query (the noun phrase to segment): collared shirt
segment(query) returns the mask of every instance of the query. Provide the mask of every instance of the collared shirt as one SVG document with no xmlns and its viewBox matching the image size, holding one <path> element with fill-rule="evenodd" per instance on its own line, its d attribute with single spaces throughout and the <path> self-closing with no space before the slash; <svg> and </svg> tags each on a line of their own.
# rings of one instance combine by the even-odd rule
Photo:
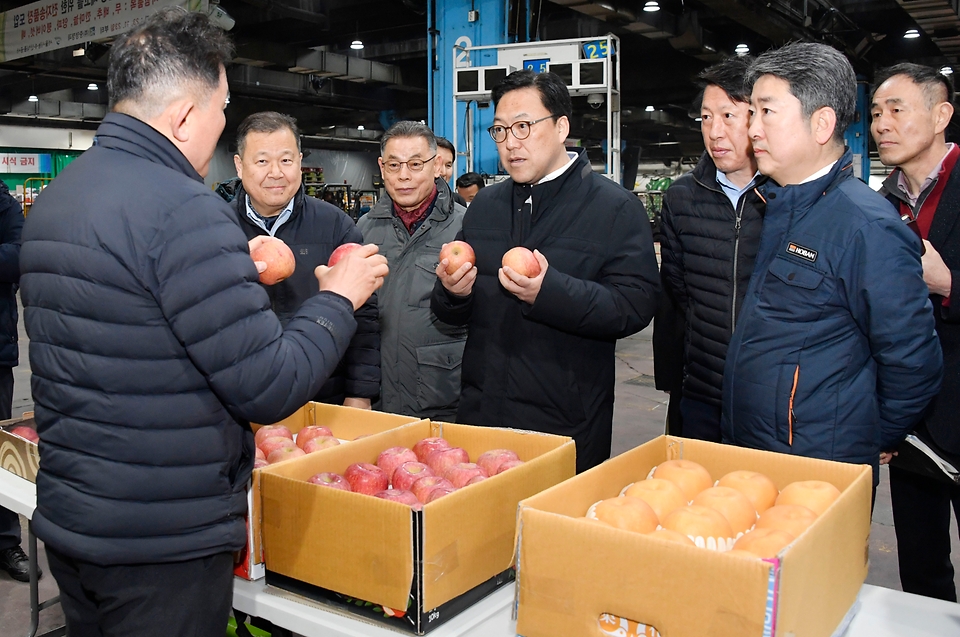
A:
<svg viewBox="0 0 960 637">
<path fill-rule="evenodd" d="M 839 159 L 838 159 L 814 173 L 814 174 L 799 182 L 799 184 L 803 184 L 811 182 L 824 176 L 828 174 L 833 168 Z"/>
<path fill-rule="evenodd" d="M 935 182 L 936 182 L 942 169 L 944 161 L 956 145 L 952 142 L 947 144 L 947 151 L 938 163 L 925 179 L 920 188 L 916 194 L 911 194 L 907 180 L 901 169 L 898 175 L 897 188 L 904 194 L 908 201 L 911 209 L 918 210 L 918 203 L 921 196 L 928 192 L 928 187 Z"/>
<path fill-rule="evenodd" d="M 717 170 L 717 181 L 723 192 L 728 198 L 735 209 L 736 209 L 741 196 L 755 185 L 757 179 L 760 175 L 759 171 L 755 174 L 748 184 L 741 188 L 733 183 L 724 172 Z"/>
<path fill-rule="evenodd" d="M 255 224 L 271 236 L 275 236 L 276 231 L 292 216 L 295 197 L 290 200 L 278 216 L 270 217 L 266 217 L 259 214 L 253 207 L 249 195 L 246 195 L 246 210 L 248 218 Z"/>
<path fill-rule="evenodd" d="M 560 168 L 550 173 L 540 180 L 537 185 L 543 184 L 556 179 L 563 175 L 577 159 L 579 157 L 579 153 L 567 151 L 568 161 Z M 527 204 L 531 204 L 531 211 L 532 209 L 532 195 L 523 203 Z"/>
</svg>

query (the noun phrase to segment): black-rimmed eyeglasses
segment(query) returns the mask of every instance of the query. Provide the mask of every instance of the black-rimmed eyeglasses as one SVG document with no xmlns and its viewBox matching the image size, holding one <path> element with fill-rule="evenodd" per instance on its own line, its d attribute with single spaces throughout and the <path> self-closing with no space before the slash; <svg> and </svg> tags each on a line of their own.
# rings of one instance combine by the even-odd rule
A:
<svg viewBox="0 0 960 637">
<path fill-rule="evenodd" d="M 417 159 L 413 159 L 402 162 L 393 160 L 381 162 L 385 170 L 390 173 L 399 173 L 405 164 L 411 172 L 421 172 L 426 164 L 436 158 L 437 154 L 433 156 L 425 160 Z"/>
<path fill-rule="evenodd" d="M 522 140 L 528 138 L 531 132 L 531 127 L 535 124 L 549 119 L 553 119 L 557 117 L 556 115 L 550 115 L 533 121 L 518 121 L 509 126 L 497 125 L 492 126 L 487 129 L 493 140 L 497 143 L 501 143 L 505 141 L 507 137 L 507 131 L 510 131 L 516 140 Z"/>
</svg>

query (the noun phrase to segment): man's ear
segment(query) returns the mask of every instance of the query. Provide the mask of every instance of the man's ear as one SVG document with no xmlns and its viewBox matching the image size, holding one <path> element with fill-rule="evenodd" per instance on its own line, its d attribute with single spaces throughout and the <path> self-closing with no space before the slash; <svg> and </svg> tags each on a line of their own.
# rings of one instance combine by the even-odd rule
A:
<svg viewBox="0 0 960 637">
<path fill-rule="evenodd" d="M 167 115 L 173 138 L 181 143 L 186 143 L 190 141 L 191 126 L 193 122 L 192 114 L 193 115 L 197 105 L 191 100 L 188 99 L 184 100 L 176 100 L 168 106 Z"/>
<path fill-rule="evenodd" d="M 937 134 L 942 133 L 948 126 L 952 118 L 954 111 L 954 105 L 948 102 L 942 102 L 934 108 L 935 120 L 935 130 Z"/>
<path fill-rule="evenodd" d="M 818 144 L 822 146 L 828 144 L 833 137 L 837 122 L 836 112 L 830 107 L 821 107 L 812 113 L 811 122 L 811 126 L 814 137 Z"/>
<path fill-rule="evenodd" d="M 563 115 L 558 118 L 557 121 L 558 132 L 560 136 L 562 141 L 565 141 L 570 131 L 570 124 L 569 120 L 567 116 Z"/>
<path fill-rule="evenodd" d="M 242 180 L 242 160 L 239 154 L 235 154 L 233 158 L 235 167 L 237 173 L 237 177 Z"/>
</svg>

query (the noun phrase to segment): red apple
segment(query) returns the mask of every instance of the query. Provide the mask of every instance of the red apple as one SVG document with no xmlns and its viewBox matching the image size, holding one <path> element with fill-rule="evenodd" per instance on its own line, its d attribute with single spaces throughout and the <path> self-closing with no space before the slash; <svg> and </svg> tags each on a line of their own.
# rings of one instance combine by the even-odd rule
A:
<svg viewBox="0 0 960 637">
<path fill-rule="evenodd" d="M 443 487 L 442 486 L 431 489 L 427 495 L 426 503 L 432 502 L 457 490 L 456 488 Z"/>
<path fill-rule="evenodd" d="M 337 438 L 329 436 L 320 436 L 322 437 L 317 437 L 310 440 L 302 447 L 306 454 L 312 453 L 334 446 L 338 446 L 340 443 Z"/>
<path fill-rule="evenodd" d="M 414 445 L 413 450 L 417 456 L 417 459 L 424 464 L 428 455 L 434 451 L 440 449 L 445 449 L 451 446 L 445 439 L 436 437 L 422 439 Z"/>
<path fill-rule="evenodd" d="M 464 462 L 453 465 L 444 472 L 443 476 L 447 479 L 457 488 L 461 488 L 467 484 L 470 480 L 477 476 L 488 477 L 487 472 L 476 464 L 468 462 Z"/>
<path fill-rule="evenodd" d="M 306 455 L 304 451 L 294 446 L 290 446 L 288 447 L 281 447 L 271 452 L 267 457 L 267 462 L 270 464 L 274 464 L 286 460 Z"/>
<path fill-rule="evenodd" d="M 257 458 L 255 461 L 254 465 L 254 469 L 259 469 L 263 467 L 269 466 L 269 462 L 265 459 Z"/>
<path fill-rule="evenodd" d="M 269 458 L 270 454 L 277 449 L 284 447 L 289 447 L 296 448 L 296 446 L 292 439 L 278 436 L 266 438 L 259 446 L 265 457 Z"/>
<path fill-rule="evenodd" d="M 10 430 L 10 433 L 36 444 L 39 442 L 39 437 L 35 429 L 25 425 L 19 425 Z"/>
<path fill-rule="evenodd" d="M 499 474 L 510 469 L 517 467 L 525 463 L 521 460 L 511 460 L 513 461 L 508 461 L 500 465 L 497 472 Z"/>
<path fill-rule="evenodd" d="M 276 436 L 285 437 L 293 440 L 293 435 L 287 427 L 283 425 L 269 425 L 259 428 L 255 434 L 255 444 L 259 447 L 263 441 L 267 438 Z"/>
<path fill-rule="evenodd" d="M 458 271 L 464 263 L 468 263 L 472 265 L 476 262 L 475 255 L 473 248 L 466 242 L 457 240 L 446 244 L 440 251 L 439 260 L 442 262 L 445 258 L 448 262 L 445 269 L 447 274 L 451 275 Z"/>
<path fill-rule="evenodd" d="M 322 437 L 333 437 L 333 433 L 327 427 L 311 425 L 303 428 L 299 431 L 296 437 L 296 443 L 298 447 L 303 448 L 305 447 L 306 443 L 315 438 Z"/>
<path fill-rule="evenodd" d="M 384 470 L 389 477 L 392 477 L 398 467 L 407 462 L 417 462 L 416 454 L 408 448 L 401 446 L 389 448 L 380 453 L 376 462 L 377 466 Z"/>
<path fill-rule="evenodd" d="M 502 266 L 510 268 L 517 273 L 530 278 L 534 278 L 540 274 L 540 265 L 535 256 L 530 250 L 522 246 L 518 246 L 506 252 L 502 258 Z"/>
<path fill-rule="evenodd" d="M 256 447 L 255 459 L 264 460 L 266 460 L 266 456 L 262 450 L 258 447 L 257 449 Z"/>
<path fill-rule="evenodd" d="M 482 481 L 487 479 L 487 476 L 481 475 L 477 475 L 475 476 L 469 480 L 465 486 L 467 486 L 478 483 Z"/>
<path fill-rule="evenodd" d="M 429 492 L 438 487 L 453 488 L 453 485 L 447 480 L 441 477 L 435 476 L 427 476 L 419 479 L 412 484 L 411 490 L 420 501 L 425 503 Z"/>
<path fill-rule="evenodd" d="M 463 449 L 459 447 L 453 447 L 446 449 L 440 449 L 433 452 L 427 457 L 426 464 L 438 475 L 443 476 L 448 468 L 460 463 L 467 463 L 470 461 L 467 452 Z"/>
<path fill-rule="evenodd" d="M 375 465 L 370 463 L 354 463 L 347 468 L 344 475 L 347 480 L 350 484 L 354 492 L 372 495 L 380 491 L 387 489 L 389 485 L 389 481 L 388 477 L 384 471 Z"/>
<path fill-rule="evenodd" d="M 404 463 L 397 468 L 393 474 L 391 482 L 394 489 L 409 490 L 414 482 L 423 477 L 436 475 L 427 465 L 419 462 L 413 461 Z"/>
<path fill-rule="evenodd" d="M 399 502 L 420 510 L 422 505 L 413 493 L 407 490 L 395 489 L 387 489 L 374 494 L 374 497 Z"/>
<path fill-rule="evenodd" d="M 519 460 L 517 454 L 511 450 L 503 449 L 494 449 L 481 454 L 477 459 L 476 463 L 485 470 L 488 476 L 496 475 L 501 465 L 506 462 Z"/>
<path fill-rule="evenodd" d="M 344 477 L 336 473 L 328 472 L 323 472 L 315 475 L 308 479 L 309 484 L 310 483 L 346 491 L 352 491 L 350 484 Z"/>
<path fill-rule="evenodd" d="M 263 237 L 267 239 L 251 252 L 251 258 L 256 261 L 266 262 L 268 268 L 259 274 L 259 281 L 266 285 L 273 285 L 291 276 L 295 269 L 295 259 L 292 251 L 283 241 L 275 237 Z"/>
<path fill-rule="evenodd" d="M 329 258 L 327 266 L 331 267 L 335 266 L 340 260 L 355 249 L 362 247 L 360 244 L 354 243 L 346 243 L 341 245 L 334 250 Z"/>
</svg>

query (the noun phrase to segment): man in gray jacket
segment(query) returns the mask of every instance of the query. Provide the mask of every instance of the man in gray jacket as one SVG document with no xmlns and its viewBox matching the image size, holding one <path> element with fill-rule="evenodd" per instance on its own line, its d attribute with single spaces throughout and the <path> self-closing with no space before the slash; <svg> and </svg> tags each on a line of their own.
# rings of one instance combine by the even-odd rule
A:
<svg viewBox="0 0 960 637">
<path fill-rule="evenodd" d="M 432 131 L 420 122 L 402 121 L 390 128 L 381 138 L 381 155 L 379 162 L 387 195 L 357 223 L 366 243 L 376 244 L 388 261 L 391 274 L 378 296 L 381 336 L 381 394 L 376 409 L 426 418 L 454 421 L 459 400 L 461 361 L 467 333 L 465 327 L 455 327 L 439 321 L 430 309 L 430 300 L 436 278 L 435 271 L 443 244 L 454 240 L 461 227 L 465 208 L 455 203 L 448 185 L 443 179 L 436 179 L 437 141 Z"/>
</svg>

